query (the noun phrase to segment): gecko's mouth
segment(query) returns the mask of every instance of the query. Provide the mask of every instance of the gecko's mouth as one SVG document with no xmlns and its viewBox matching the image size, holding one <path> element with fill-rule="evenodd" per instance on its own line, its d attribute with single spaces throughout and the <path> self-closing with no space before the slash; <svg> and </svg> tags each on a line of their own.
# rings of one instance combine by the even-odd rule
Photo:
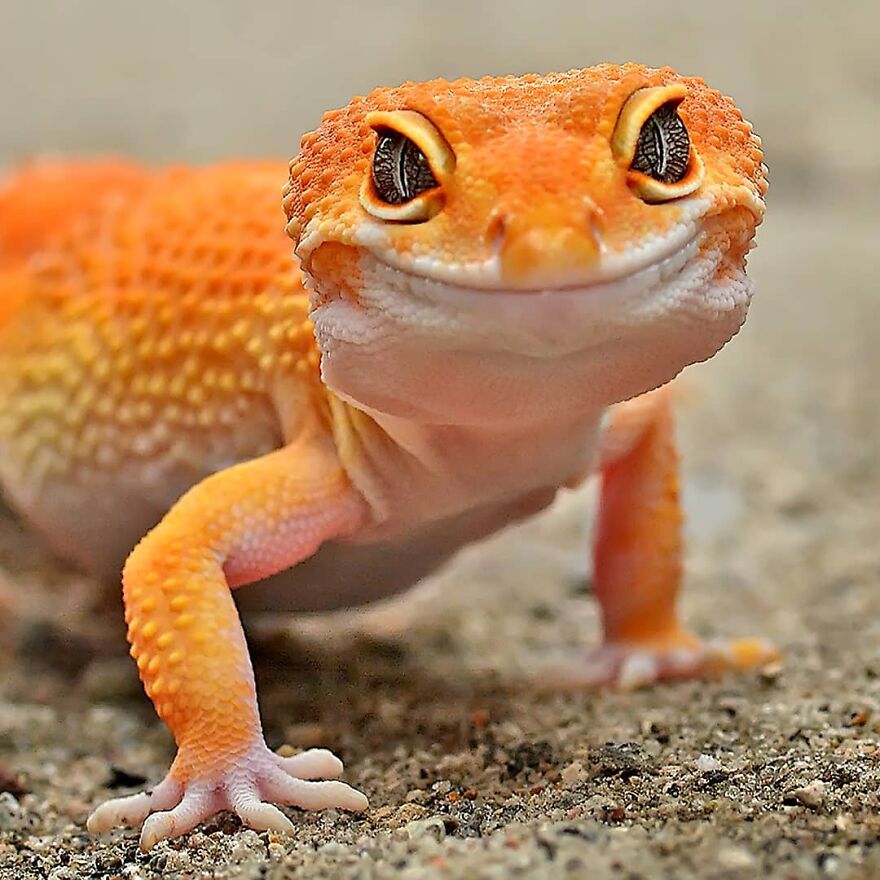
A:
<svg viewBox="0 0 880 880">
<path fill-rule="evenodd" d="M 611 257 L 587 277 L 580 279 L 573 279 L 551 286 L 519 287 L 500 283 L 479 283 L 479 279 L 463 278 L 464 283 L 443 276 L 449 273 L 424 273 L 401 267 L 371 254 L 377 265 L 409 287 L 413 295 L 435 303 L 457 306 L 471 310 L 475 304 L 484 300 L 487 306 L 497 311 L 500 299 L 511 302 L 518 300 L 528 301 L 538 299 L 549 305 L 549 299 L 577 301 L 586 297 L 602 300 L 637 294 L 674 280 L 695 257 L 699 249 L 699 232 L 693 224 L 673 247 L 665 247 L 660 256 L 650 259 Z M 534 307 L 533 301 L 525 307 Z"/>
<path fill-rule="evenodd" d="M 646 264 L 633 265 L 605 280 L 538 289 L 474 286 L 450 282 L 396 267 L 367 251 L 361 254 L 361 271 L 370 281 L 365 287 L 379 292 L 383 309 L 410 315 L 419 326 L 447 327 L 462 338 L 483 337 L 488 345 L 540 356 L 565 354 L 604 343 L 638 325 L 648 324 L 675 310 L 714 274 L 715 265 L 707 265 L 700 255 L 701 232 L 693 223 L 672 252 L 668 247 L 660 258 Z"/>
<path fill-rule="evenodd" d="M 567 291 L 601 293 L 613 285 L 651 281 L 652 276 L 673 273 L 682 268 L 682 255 L 690 255 L 689 247 L 701 233 L 712 203 L 706 198 L 696 198 L 682 203 L 676 223 L 662 233 L 646 234 L 622 248 L 605 242 L 598 233 L 598 259 L 588 266 L 576 260 L 565 266 L 568 255 L 562 252 L 559 266 L 544 265 L 538 273 L 527 272 L 518 280 L 503 271 L 500 252 L 501 240 L 495 241 L 495 251 L 477 259 L 455 259 L 446 247 L 437 253 L 396 246 L 397 228 L 374 222 L 361 223 L 354 231 L 351 244 L 389 270 L 395 270 L 419 284 L 437 284 L 436 291 L 455 290 L 471 295 L 482 293 L 528 295 L 557 294 Z M 301 257 L 306 259 L 319 242 L 303 240 L 298 250 Z"/>
<path fill-rule="evenodd" d="M 527 397 L 545 379 L 564 374 L 572 384 L 568 393 L 606 402 L 623 399 L 667 381 L 685 366 L 711 356 L 736 333 L 746 314 L 753 288 L 738 263 L 727 258 L 727 231 L 710 218 L 692 222 L 687 234 L 648 265 L 628 265 L 629 271 L 603 280 L 535 290 L 492 288 L 441 280 L 394 266 L 363 245 L 358 250 L 357 297 L 327 296 L 316 302 L 312 317 L 321 350 L 325 380 L 346 389 L 352 400 L 388 413 L 410 412 L 417 388 L 432 388 L 433 414 L 456 405 L 452 399 L 472 400 L 476 390 L 464 380 L 473 376 L 489 407 L 494 389 L 519 387 Z M 366 378 L 356 387 L 352 376 L 366 371 L 367 363 L 383 377 L 380 388 Z"/>
<path fill-rule="evenodd" d="M 691 247 L 699 235 L 700 223 L 692 221 L 678 224 L 672 232 L 660 238 L 648 239 L 625 252 L 603 250 L 596 265 L 587 269 L 562 269 L 552 283 L 541 284 L 512 282 L 503 278 L 497 255 L 478 263 L 463 263 L 427 256 L 399 256 L 393 249 L 369 240 L 359 242 L 363 251 L 380 265 L 420 284 L 433 285 L 437 291 L 460 291 L 467 295 L 489 294 L 495 296 L 502 294 L 528 295 L 557 294 L 571 291 L 579 294 L 589 291 L 598 293 L 627 281 L 645 282 L 658 273 L 662 277 L 678 272 L 692 253 Z"/>
<path fill-rule="evenodd" d="M 689 363 L 726 341 L 744 319 L 752 289 L 742 270 L 727 261 L 727 234 L 715 217 L 693 214 L 664 236 L 645 239 L 614 259 L 609 257 L 587 276 L 550 287 L 528 289 L 487 282 L 487 276 L 459 270 L 445 262 L 441 271 L 423 259 L 389 259 L 383 240 L 359 241 L 357 301 L 332 296 L 317 304 L 313 314 L 319 336 L 328 343 L 331 338 L 373 351 L 390 344 L 422 345 L 445 351 L 499 352 L 541 359 L 581 355 L 612 358 L 620 346 L 635 345 L 645 352 L 667 346 L 670 339 L 686 351 Z"/>
</svg>

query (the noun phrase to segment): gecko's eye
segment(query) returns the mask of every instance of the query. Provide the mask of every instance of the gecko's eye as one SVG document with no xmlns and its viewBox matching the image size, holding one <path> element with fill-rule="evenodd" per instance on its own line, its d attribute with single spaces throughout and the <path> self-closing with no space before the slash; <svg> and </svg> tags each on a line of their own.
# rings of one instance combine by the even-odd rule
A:
<svg viewBox="0 0 880 880">
<path fill-rule="evenodd" d="M 654 203 L 681 197 L 695 191 L 702 184 L 703 166 L 691 143 L 686 125 L 677 110 L 687 93 L 685 85 L 678 83 L 665 87 L 640 89 L 630 96 L 621 110 L 611 144 L 616 159 L 627 166 L 627 178 L 630 185 L 643 200 Z"/>
<path fill-rule="evenodd" d="M 402 222 L 421 222 L 435 215 L 443 205 L 443 182 L 453 170 L 455 161 L 451 148 L 433 124 L 418 112 L 403 110 L 391 112 L 372 112 L 367 115 L 366 122 L 374 130 L 376 139 L 370 173 L 361 186 L 361 204 L 370 214 L 381 219 Z"/>
<path fill-rule="evenodd" d="M 669 184 L 679 183 L 686 175 L 690 157 L 690 142 L 687 130 L 677 111 L 676 106 L 671 102 L 667 102 L 652 113 L 642 126 L 631 165 L 631 169 L 648 175 L 658 181 Z"/>
<path fill-rule="evenodd" d="M 438 185 L 425 156 L 414 142 L 397 131 L 380 129 L 373 159 L 372 168 L 373 185 L 376 193 L 381 200 L 390 205 L 398 205 L 408 201 Z"/>
</svg>

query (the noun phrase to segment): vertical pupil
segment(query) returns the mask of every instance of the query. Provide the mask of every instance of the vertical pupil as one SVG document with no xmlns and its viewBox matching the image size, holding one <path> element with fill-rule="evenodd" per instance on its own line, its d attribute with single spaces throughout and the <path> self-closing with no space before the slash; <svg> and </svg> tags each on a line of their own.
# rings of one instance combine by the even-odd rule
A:
<svg viewBox="0 0 880 880">
<path fill-rule="evenodd" d="M 411 141 L 405 139 L 402 147 L 400 157 L 401 179 L 402 187 L 408 198 L 414 197 L 414 196 L 435 184 L 427 164 L 427 160 L 419 148 Z"/>
<path fill-rule="evenodd" d="M 658 177 L 662 178 L 666 171 L 667 159 L 665 145 L 663 135 L 663 131 L 657 119 L 653 116 L 649 119 L 650 131 L 650 136 L 653 141 L 653 148 L 656 158 L 656 163 L 655 170 Z"/>
<path fill-rule="evenodd" d="M 399 204 L 405 201 L 405 196 L 401 189 L 400 182 L 398 157 L 400 136 L 393 133 L 381 133 L 378 139 L 373 161 L 373 179 L 376 191 L 383 201 L 390 204 Z"/>
<path fill-rule="evenodd" d="M 397 153 L 397 166 L 400 189 L 406 199 L 411 196 L 411 188 L 409 184 L 408 173 L 411 162 L 411 143 L 401 137 Z"/>
</svg>

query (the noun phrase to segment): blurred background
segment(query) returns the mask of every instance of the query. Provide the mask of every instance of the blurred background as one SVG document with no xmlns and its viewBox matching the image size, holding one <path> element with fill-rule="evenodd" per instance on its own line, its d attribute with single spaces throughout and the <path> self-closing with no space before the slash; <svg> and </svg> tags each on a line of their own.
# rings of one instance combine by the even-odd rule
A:
<svg viewBox="0 0 880 880">
<path fill-rule="evenodd" d="M 605 0 L 403 0 L 399 2 L 171 0 L 0 0 L 0 172 L 36 154 L 124 154 L 152 162 L 207 162 L 233 156 L 291 156 L 322 113 L 378 86 L 429 78 L 550 71 L 632 60 L 700 76 L 735 99 L 763 139 L 771 183 L 766 221 L 748 267 L 759 288 L 744 332 L 711 363 L 689 370 L 681 423 L 689 529 L 685 615 L 699 634 L 767 636 L 784 650 L 781 674 L 603 697 L 540 698 L 528 687 L 497 691 L 495 681 L 542 665 L 551 653 L 568 660 L 597 637 L 596 610 L 584 599 L 590 493 L 568 496 L 544 517 L 465 553 L 404 608 L 376 613 L 364 643 L 346 630 L 333 642 L 327 618 L 291 624 L 295 645 L 253 641 L 269 742 L 341 748 L 351 782 L 366 787 L 377 808 L 362 819 L 297 817 L 302 846 L 288 845 L 290 865 L 323 857 L 315 842 L 378 834 L 425 819 L 449 837 L 412 844 L 413 877 L 512 876 L 480 872 L 459 838 L 505 839 L 512 818 L 529 826 L 481 857 L 499 866 L 549 866 L 557 850 L 585 860 L 594 876 L 695 877 L 878 877 L 880 693 L 880 381 L 880 210 L 880 6 L 876 0 Z M 170 741 L 146 704 L 125 651 L 120 612 L 98 625 L 87 601 L 95 588 L 52 560 L 13 517 L 0 509 L 0 594 L 31 597 L 48 584 L 88 612 L 78 641 L 33 624 L 0 674 L 0 826 L 30 837 L 19 853 L 64 850 L 65 876 L 93 876 L 94 858 L 128 858 L 125 852 L 84 846 L 81 822 L 108 785 L 135 785 L 116 765 L 157 779 L 171 757 Z M 215 833 L 191 849 L 219 865 L 251 859 L 252 877 L 261 876 L 259 839 Z M 790 791 L 821 779 L 828 803 L 813 814 Z M 24 780 L 21 817 L 7 819 L 9 782 Z M 652 850 L 640 829 L 666 841 Z M 575 838 L 562 819 L 590 832 Z"/>
<path fill-rule="evenodd" d="M 735 4 L 713 0 L 615 0 L 596 4 L 573 0 L 402 0 L 395 2 L 336 0 L 332 2 L 196 0 L 135 3 L 100 0 L 1 0 L 0 5 L 0 162 L 11 163 L 38 152 L 121 152 L 153 161 L 186 160 L 202 162 L 232 155 L 293 154 L 301 133 L 316 125 L 320 113 L 372 88 L 411 79 L 550 71 L 632 60 L 703 76 L 714 86 L 735 97 L 766 141 L 774 186 L 804 195 L 826 187 L 873 188 L 880 180 L 877 139 L 880 116 L 880 14 L 875 0 L 773 0 L 741 0 Z"/>
</svg>

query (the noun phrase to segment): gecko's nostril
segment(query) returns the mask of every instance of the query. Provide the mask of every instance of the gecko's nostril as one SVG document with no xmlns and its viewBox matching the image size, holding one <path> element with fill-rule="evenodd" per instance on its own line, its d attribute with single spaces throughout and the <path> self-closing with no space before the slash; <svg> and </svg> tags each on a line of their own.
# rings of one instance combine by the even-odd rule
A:
<svg viewBox="0 0 880 880">
<path fill-rule="evenodd" d="M 493 257 L 500 256 L 503 247 L 508 220 L 506 212 L 496 211 L 493 214 L 488 224 L 485 237 L 489 251 Z"/>
</svg>

